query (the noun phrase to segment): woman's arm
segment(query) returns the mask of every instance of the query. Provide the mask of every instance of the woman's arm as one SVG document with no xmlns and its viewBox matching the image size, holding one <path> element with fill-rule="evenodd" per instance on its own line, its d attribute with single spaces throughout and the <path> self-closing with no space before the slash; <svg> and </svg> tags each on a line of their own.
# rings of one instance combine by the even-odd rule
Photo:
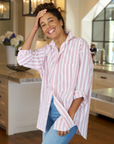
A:
<svg viewBox="0 0 114 144">
<path fill-rule="evenodd" d="M 83 100 L 83 97 L 75 99 L 74 99 L 70 108 L 68 112 L 70 116 L 72 119 L 73 120 L 75 114 Z"/>
<path fill-rule="evenodd" d="M 41 73 L 40 74 L 42 73 L 42 66 L 45 58 L 46 50 L 47 46 L 44 47 L 37 50 L 33 51 L 30 49 L 31 47 L 32 42 L 38 28 L 39 28 L 38 23 L 39 18 L 43 16 L 46 12 L 46 10 L 42 10 L 44 11 L 40 11 L 36 17 L 35 20 L 34 25 L 29 35 L 24 44 L 20 49 L 19 47 L 19 52 L 17 58 L 18 64 L 27 67 L 37 70 Z"/>
<path fill-rule="evenodd" d="M 22 50 L 29 50 L 31 47 L 33 39 L 37 31 L 34 27 L 33 27 L 28 37 L 24 43 L 21 49 Z"/>
<path fill-rule="evenodd" d="M 36 17 L 35 20 L 34 25 L 29 35 L 21 49 L 22 50 L 29 50 L 31 47 L 33 39 L 39 27 L 38 24 L 39 19 L 46 13 L 46 9 L 45 9 L 41 11 L 40 11 Z"/>
</svg>

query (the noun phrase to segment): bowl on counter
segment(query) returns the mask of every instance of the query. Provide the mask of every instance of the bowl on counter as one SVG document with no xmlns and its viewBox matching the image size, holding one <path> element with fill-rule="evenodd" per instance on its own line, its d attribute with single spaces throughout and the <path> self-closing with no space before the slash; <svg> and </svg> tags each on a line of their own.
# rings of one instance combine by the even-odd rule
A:
<svg viewBox="0 0 114 144">
<path fill-rule="evenodd" d="M 14 70 L 20 72 L 24 72 L 28 70 L 29 70 L 31 69 L 23 66 L 18 65 L 20 64 L 15 65 L 17 64 L 8 64 L 7 66 L 9 69 Z"/>
</svg>

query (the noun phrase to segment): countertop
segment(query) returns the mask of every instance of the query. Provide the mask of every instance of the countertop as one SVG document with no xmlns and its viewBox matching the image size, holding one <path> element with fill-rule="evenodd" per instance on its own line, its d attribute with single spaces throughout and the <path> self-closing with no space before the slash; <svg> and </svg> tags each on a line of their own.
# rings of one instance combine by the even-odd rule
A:
<svg viewBox="0 0 114 144">
<path fill-rule="evenodd" d="M 92 97 L 95 98 L 103 100 L 109 102 L 114 103 L 114 88 L 105 88 L 107 89 L 102 89 L 92 90 Z"/>
<path fill-rule="evenodd" d="M 0 64 L 0 77 L 5 78 L 9 80 L 11 80 L 18 83 L 22 83 L 35 82 L 41 82 L 40 73 L 39 75 L 38 71 L 34 70 L 31 69 L 25 72 L 19 72 L 9 69 L 6 64 Z"/>
<path fill-rule="evenodd" d="M 99 64 L 95 65 L 94 63 L 94 71 L 97 72 L 101 72 L 105 73 L 114 74 L 114 64 L 112 67 L 111 63 L 109 66 L 109 64 L 105 65 L 97 65 Z"/>
<path fill-rule="evenodd" d="M 9 69 L 6 64 L 0 64 L 0 77 L 7 78 L 9 80 L 11 80 L 18 83 L 22 83 L 35 82 L 41 82 L 40 74 L 39 74 L 37 70 L 33 70 L 31 69 L 25 72 L 19 72 Z M 94 71 L 99 72 L 114 74 L 114 65 L 113 67 L 110 65 L 100 66 L 102 65 L 94 65 Z"/>
</svg>

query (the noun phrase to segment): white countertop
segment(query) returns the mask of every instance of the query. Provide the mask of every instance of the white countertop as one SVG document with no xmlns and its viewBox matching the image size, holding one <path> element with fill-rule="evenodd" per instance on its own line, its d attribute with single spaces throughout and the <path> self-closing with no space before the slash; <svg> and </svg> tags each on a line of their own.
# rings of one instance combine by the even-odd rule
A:
<svg viewBox="0 0 114 144">
<path fill-rule="evenodd" d="M 110 102 L 114 103 L 114 88 L 106 88 L 104 89 L 100 89 L 92 90 L 92 97 L 95 98 L 99 99 Z"/>
</svg>

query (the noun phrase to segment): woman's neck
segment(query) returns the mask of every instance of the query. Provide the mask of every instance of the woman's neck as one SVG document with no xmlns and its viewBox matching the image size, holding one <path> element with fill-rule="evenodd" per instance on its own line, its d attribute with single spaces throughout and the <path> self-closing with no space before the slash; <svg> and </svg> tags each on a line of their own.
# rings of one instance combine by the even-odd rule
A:
<svg viewBox="0 0 114 144">
<path fill-rule="evenodd" d="M 54 41 L 58 48 L 58 52 L 59 51 L 62 44 L 62 43 L 66 41 L 67 36 L 64 32 L 64 30 L 61 34 L 60 32 L 60 36 L 59 34 L 58 38 L 54 39 Z"/>
</svg>

